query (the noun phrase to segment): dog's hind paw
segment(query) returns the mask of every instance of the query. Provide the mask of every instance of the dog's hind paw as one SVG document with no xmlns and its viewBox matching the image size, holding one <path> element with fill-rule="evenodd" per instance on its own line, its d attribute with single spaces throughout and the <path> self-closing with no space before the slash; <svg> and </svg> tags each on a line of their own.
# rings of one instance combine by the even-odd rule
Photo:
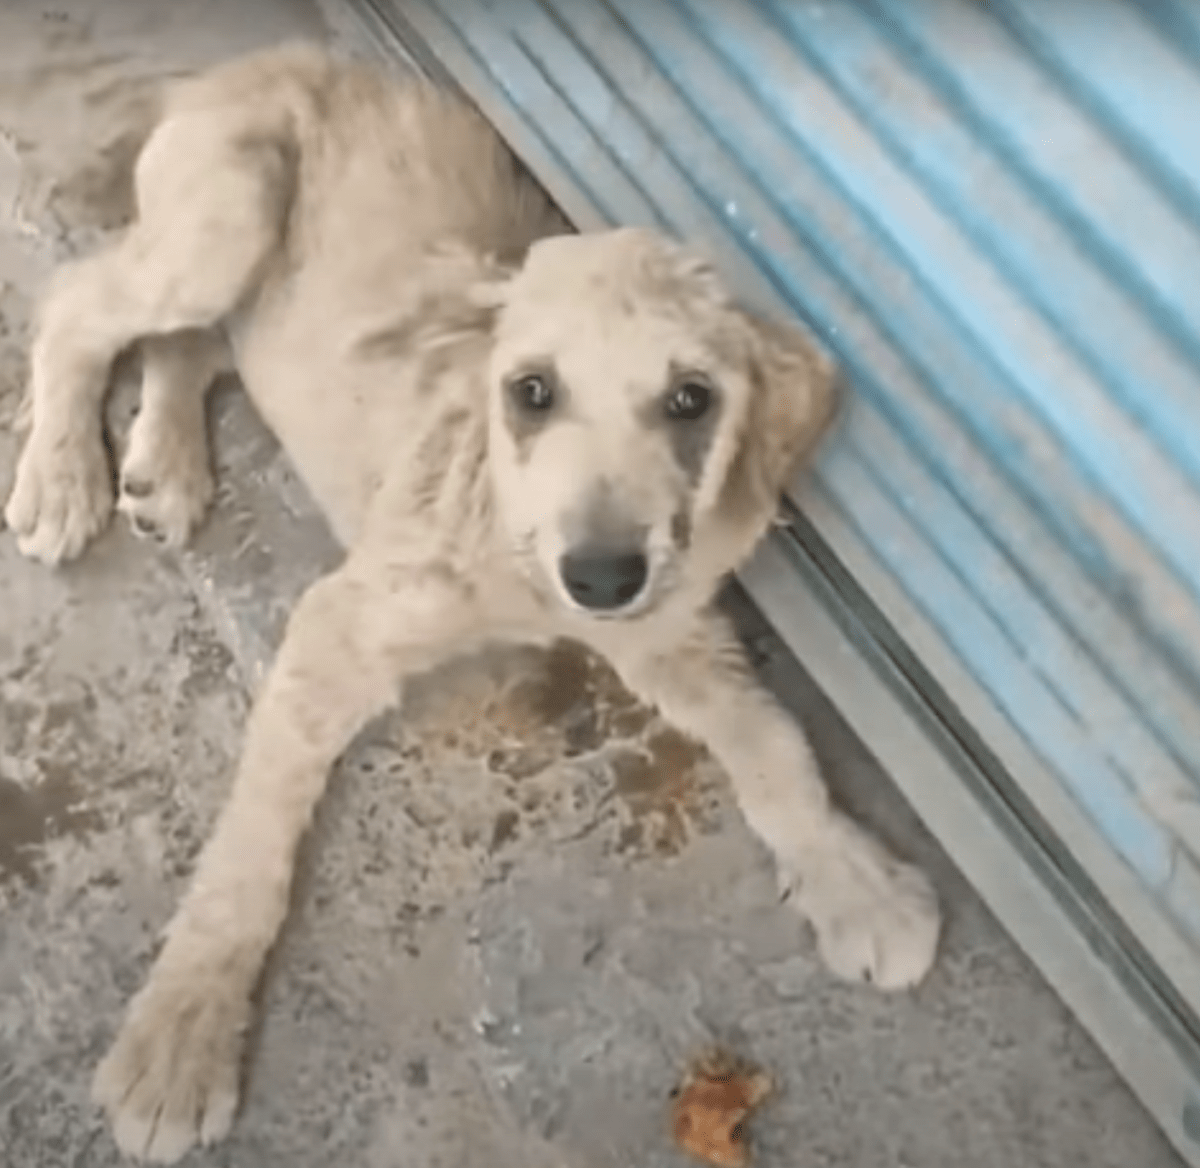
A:
<svg viewBox="0 0 1200 1168">
<path fill-rule="evenodd" d="M 5 523 L 15 533 L 21 554 L 52 566 L 78 556 L 90 540 L 105 528 L 112 510 L 113 496 L 109 458 L 100 432 L 83 431 L 52 435 L 44 429 L 34 428 L 19 459 L 14 485 L 4 512 Z"/>
<path fill-rule="evenodd" d="M 134 1158 L 163 1164 L 174 1163 L 196 1144 L 210 1144 L 223 1138 L 231 1128 L 237 1105 L 239 1066 L 243 1037 L 250 1016 L 250 1003 L 244 995 L 223 993 L 210 979 L 156 981 L 152 979 L 131 1003 L 128 1015 L 112 1048 L 96 1070 L 92 1098 L 106 1110 L 118 1148 Z"/>
<path fill-rule="evenodd" d="M 121 470 L 119 509 L 127 517 L 134 533 L 140 537 L 154 539 L 173 547 L 183 546 L 207 512 L 214 494 L 214 481 L 208 462 L 208 448 L 203 436 L 149 429 L 142 414 L 135 422 Z"/>
</svg>

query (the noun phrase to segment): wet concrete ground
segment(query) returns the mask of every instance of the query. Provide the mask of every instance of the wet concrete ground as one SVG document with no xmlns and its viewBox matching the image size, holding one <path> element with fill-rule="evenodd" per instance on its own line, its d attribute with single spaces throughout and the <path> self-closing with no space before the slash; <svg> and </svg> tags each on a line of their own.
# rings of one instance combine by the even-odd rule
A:
<svg viewBox="0 0 1200 1168">
<path fill-rule="evenodd" d="M 665 1137 L 666 1095 L 688 1053 L 707 1041 L 724 1040 L 770 1067 L 783 1089 L 754 1124 L 762 1168 L 1165 1168 L 1178 1162 L 1109 1067 L 912 818 L 877 766 L 747 609 L 739 617 L 764 673 L 808 726 L 840 798 L 935 873 L 950 914 L 943 958 L 928 983 L 912 995 L 887 999 L 831 980 L 791 911 L 776 904 L 768 862 L 737 818 L 716 768 L 621 690 L 607 670 L 572 648 L 509 653 L 445 671 L 421 684 L 403 713 L 372 726 L 343 761 L 307 849 L 291 922 L 271 965 L 240 1120 L 230 1141 L 187 1162 L 243 1168 L 608 1168 L 682 1165 Z M 119 1160 L 86 1095 L 91 1071 L 146 967 L 229 780 L 247 704 L 293 598 L 334 556 L 303 491 L 233 386 L 214 403 L 223 483 L 218 510 L 187 555 L 162 554 L 115 525 L 80 564 L 56 573 L 22 561 L 0 531 L 0 1163 L 16 1168 L 101 1168 Z M 288 0 L 123 0 L 46 4 L 9 0 L 0 9 L 0 492 L 6 493 L 17 445 L 7 425 L 19 396 L 31 301 L 55 261 L 120 224 L 129 195 L 121 167 L 154 79 L 293 33 L 323 34 L 318 13 Z M 124 389 L 110 411 L 118 445 L 133 403 Z"/>
</svg>

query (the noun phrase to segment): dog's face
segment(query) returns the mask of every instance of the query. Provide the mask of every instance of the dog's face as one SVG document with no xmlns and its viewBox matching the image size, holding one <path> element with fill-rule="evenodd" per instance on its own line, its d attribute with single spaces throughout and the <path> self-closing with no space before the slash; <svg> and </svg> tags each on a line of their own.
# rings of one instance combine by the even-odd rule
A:
<svg viewBox="0 0 1200 1168">
<path fill-rule="evenodd" d="M 651 232 L 629 229 L 591 235 L 554 237 L 535 244 L 518 274 L 490 292 L 498 306 L 490 368 L 490 455 L 500 520 L 534 586 L 571 612 L 597 617 L 633 618 L 651 611 L 691 578 L 697 559 L 713 560 L 711 545 L 720 527 L 738 559 L 762 530 L 803 448 L 818 435 L 830 411 L 829 372 L 800 332 L 758 322 L 733 305 L 711 268 L 673 243 Z"/>
</svg>

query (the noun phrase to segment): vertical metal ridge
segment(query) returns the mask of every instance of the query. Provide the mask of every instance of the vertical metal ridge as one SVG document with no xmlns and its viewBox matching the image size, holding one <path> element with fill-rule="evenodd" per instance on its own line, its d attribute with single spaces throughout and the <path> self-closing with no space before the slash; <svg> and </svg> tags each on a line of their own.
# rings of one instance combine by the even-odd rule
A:
<svg viewBox="0 0 1200 1168">
<path fill-rule="evenodd" d="M 1144 19 L 1155 26 L 1163 38 L 1174 45 L 1179 51 L 1188 53 L 1193 68 L 1200 70 L 1200 8 L 1188 0 L 1132 0 Z"/>
<path fill-rule="evenodd" d="M 1200 444 L 1184 438 L 1189 428 L 1200 433 L 1200 400 L 1184 350 L 1145 303 L 1108 281 L 1102 268 L 1070 229 L 1046 212 L 1026 183 L 1004 166 L 989 144 L 971 135 L 937 89 L 903 57 L 903 50 L 856 0 L 827 0 L 821 6 L 821 20 L 811 29 L 802 27 L 807 7 L 766 0 L 777 22 L 794 33 L 809 61 L 946 216 L 957 223 L 972 242 L 1053 325 L 1096 377 L 1117 396 L 1132 422 L 1145 427 L 1159 445 L 1187 471 L 1193 484 L 1200 484 Z M 838 48 L 819 30 L 836 24 Z M 1093 325 L 1100 318 L 1118 326 L 1098 331 Z M 1147 381 L 1155 387 L 1151 395 L 1141 391 Z"/>
<path fill-rule="evenodd" d="M 1183 274 L 1200 262 L 1200 244 L 1189 220 L 1119 152 L 1111 150 L 1104 134 L 1065 94 L 1056 80 L 986 10 L 991 6 L 902 0 L 861 0 L 912 58 L 917 68 L 954 104 L 966 125 L 993 149 L 1102 263 L 1114 281 L 1131 289 L 1151 303 L 1164 326 L 1171 328 L 1193 361 L 1200 361 L 1200 309 Z M 1144 208 L 1136 253 L 1130 247 L 1122 208 Z M 1069 156 L 1089 165 L 1089 183 L 1079 185 L 1064 160 Z M 959 47 L 962 42 L 973 45 L 968 68 Z M 1053 125 L 1056 140 L 1048 143 L 1042 130 Z"/>
<path fill-rule="evenodd" d="M 1195 223 L 1200 222 L 1200 147 L 1189 111 L 1200 108 L 1200 79 L 1134 6 L 1122 0 L 1088 0 L 1087 5 L 1047 4 L 1042 0 L 993 0 L 989 7 L 1092 116 L 1108 136 L 1131 155 L 1167 198 Z M 1128 66 L 1131 59 L 1145 63 L 1135 74 Z"/>
</svg>

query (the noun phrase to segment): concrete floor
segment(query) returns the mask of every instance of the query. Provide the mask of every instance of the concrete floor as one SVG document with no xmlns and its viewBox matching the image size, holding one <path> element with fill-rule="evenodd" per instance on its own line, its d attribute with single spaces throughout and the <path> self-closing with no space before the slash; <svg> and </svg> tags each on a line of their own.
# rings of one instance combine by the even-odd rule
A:
<svg viewBox="0 0 1200 1168">
<path fill-rule="evenodd" d="M 897 999 L 835 984 L 817 965 L 810 940 L 789 910 L 776 905 L 768 864 L 735 815 L 715 769 L 621 692 L 605 670 L 571 650 L 503 655 L 427 681 L 405 713 L 373 727 L 345 759 L 308 848 L 294 913 L 267 980 L 241 1117 L 230 1142 L 187 1162 L 245 1168 L 529 1168 L 681 1165 L 664 1136 L 665 1096 L 689 1051 L 713 1038 L 732 1043 L 773 1069 L 784 1089 L 754 1125 L 761 1168 L 1131 1168 L 1164 1168 L 1177 1162 L 1140 1107 L 917 824 L 873 761 L 749 611 L 738 611 L 764 672 L 808 726 L 841 799 L 934 872 L 950 912 L 944 954 L 927 985 Z M 79 565 L 55 574 L 24 562 L 0 533 L 0 1163 L 11 1168 L 99 1168 L 119 1160 L 87 1097 L 89 1075 L 142 975 L 225 788 L 251 687 L 269 656 L 290 601 L 333 552 L 302 491 L 240 397 L 231 389 L 215 408 L 225 478 L 219 510 L 187 556 L 161 554 L 115 526 Z M 57 5 L 5 0 L 0 20 L 0 419 L 18 399 L 30 301 L 55 259 L 95 240 L 120 221 L 127 193 L 114 176 L 130 148 L 123 131 L 154 78 L 297 32 L 323 33 L 316 11 L 285 0 L 62 0 Z M 6 492 L 17 443 L 0 424 L 0 491 Z M 120 392 L 112 413 L 118 440 L 132 405 Z"/>
</svg>

